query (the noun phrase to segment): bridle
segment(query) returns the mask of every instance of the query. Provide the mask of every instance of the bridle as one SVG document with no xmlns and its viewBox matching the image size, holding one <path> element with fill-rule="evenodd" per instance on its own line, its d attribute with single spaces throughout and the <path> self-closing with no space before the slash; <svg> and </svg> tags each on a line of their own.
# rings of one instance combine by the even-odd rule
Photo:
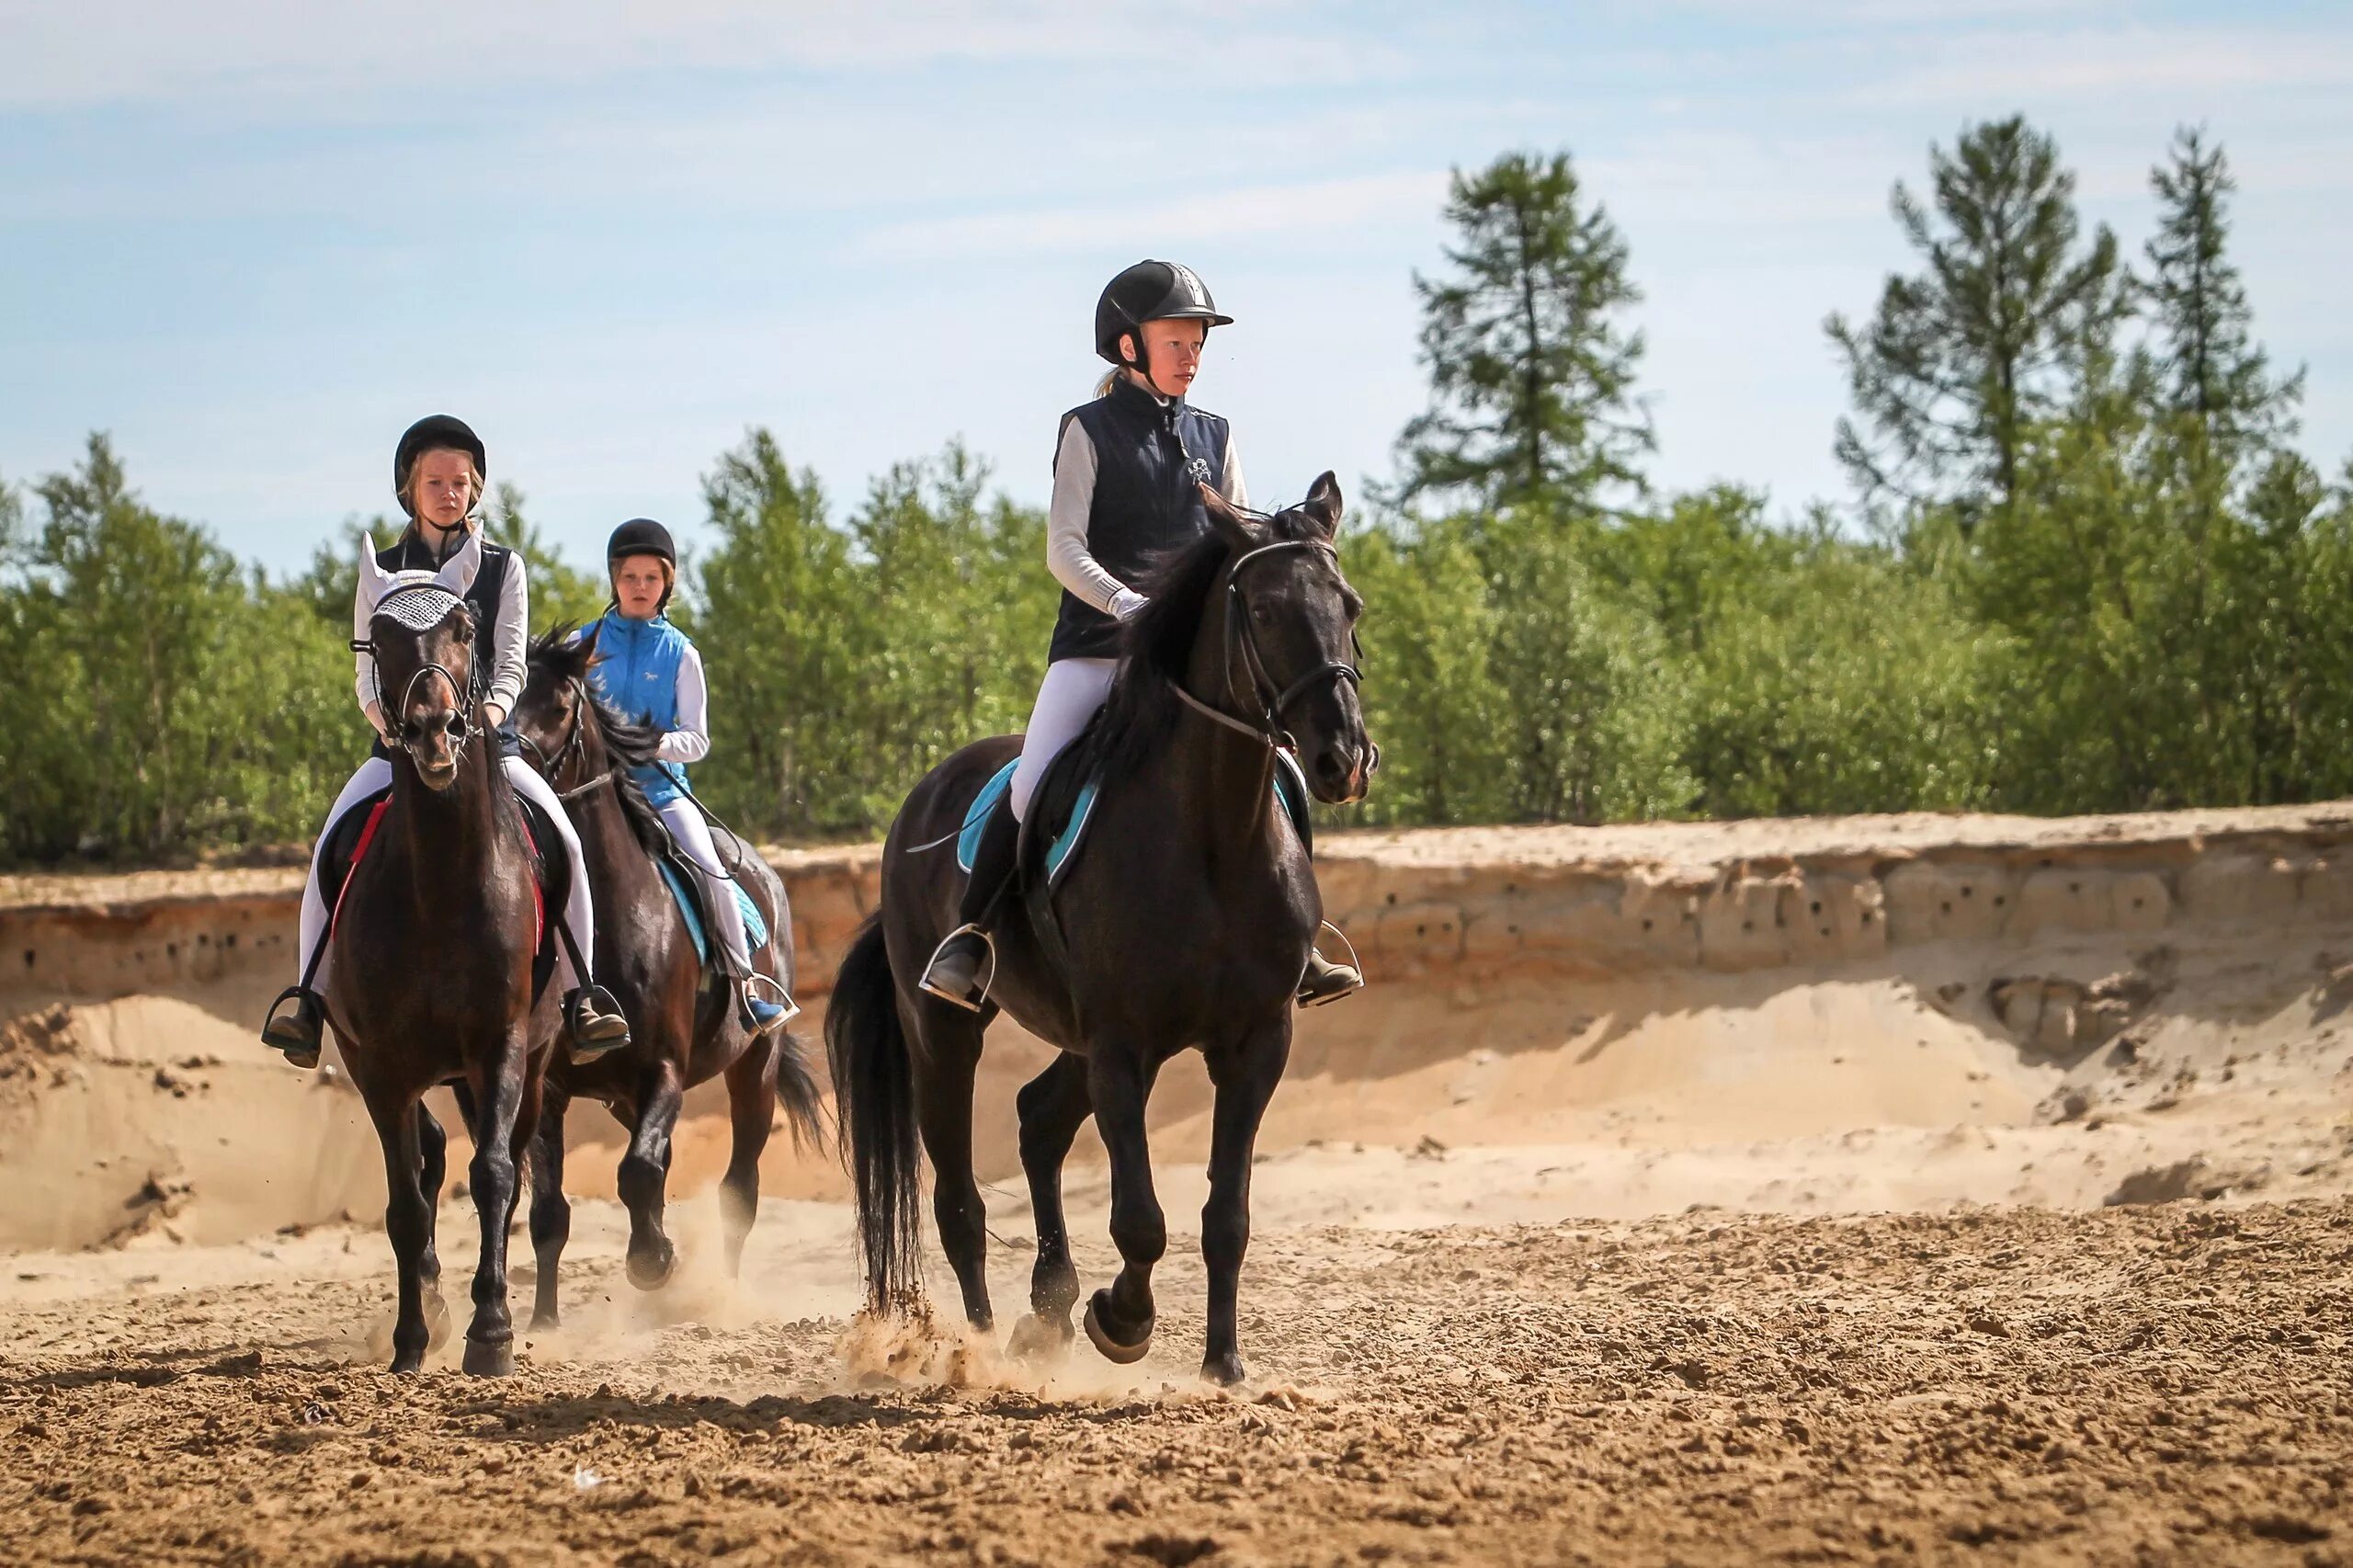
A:
<svg viewBox="0 0 2353 1568">
<path fill-rule="evenodd" d="M 420 638 L 445 621 L 451 608 L 463 608 L 464 601 L 439 584 L 410 583 L 394 587 L 379 601 L 370 616 L 370 637 L 350 642 L 352 650 L 380 660 L 373 629 L 375 620 L 385 618 Z M 423 661 L 405 682 L 398 709 L 386 710 L 387 720 L 401 716 L 392 727 L 393 742 L 416 763 L 415 743 L 404 737 L 406 715 L 421 683 L 437 676 L 449 687 L 455 705 L 456 728 L 449 731 L 452 767 L 461 766 L 469 743 L 483 733 L 476 720 L 476 692 L 468 685 L 461 685 L 446 666 L 435 661 Z M 404 597 L 428 594 L 447 601 L 427 619 L 426 610 L 435 608 L 434 600 L 426 600 L 422 608 L 413 611 L 398 602 Z M 378 684 L 378 700 L 381 710 L 381 686 Z"/>
<path fill-rule="evenodd" d="M 1325 680 L 1344 680 L 1361 687 L 1361 646 L 1351 629 L 1351 644 L 1357 662 L 1332 660 L 1314 666 L 1282 687 L 1268 672 L 1242 588 L 1242 577 L 1249 567 L 1278 555 L 1299 551 L 1319 551 L 1336 562 L 1337 551 L 1322 540 L 1281 540 L 1245 551 L 1227 570 L 1223 683 L 1227 697 L 1240 696 L 1236 665 L 1247 676 L 1249 689 L 1246 706 L 1255 707 L 1258 721 L 1256 724 L 1196 698 L 1180 682 L 1174 687 L 1182 702 L 1205 718 L 1253 739 L 1270 749 L 1297 750 L 1297 741 L 1280 723 L 1290 704 Z M 1367 771 L 1378 768 L 1379 752 L 1376 744 Z"/>
<path fill-rule="evenodd" d="M 570 802 L 610 783 L 614 775 L 610 767 L 569 789 L 561 788 L 561 778 L 566 767 L 577 759 L 585 762 L 585 708 L 590 699 L 584 681 L 577 676 L 566 677 L 566 687 L 573 698 L 572 716 L 563 743 L 551 756 L 518 726 L 515 731 L 522 745 L 534 754 L 536 768 L 556 791 L 560 801 Z"/>
</svg>

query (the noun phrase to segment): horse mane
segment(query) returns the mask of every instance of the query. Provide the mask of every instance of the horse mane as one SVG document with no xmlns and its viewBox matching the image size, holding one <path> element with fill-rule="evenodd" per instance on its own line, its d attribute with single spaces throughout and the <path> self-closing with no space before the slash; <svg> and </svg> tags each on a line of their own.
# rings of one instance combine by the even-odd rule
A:
<svg viewBox="0 0 2353 1568">
<path fill-rule="evenodd" d="M 593 641 L 577 638 L 578 625 L 565 620 L 530 642 L 527 656 L 527 671 L 545 671 L 557 680 L 577 679 L 588 699 L 599 735 L 608 755 L 608 775 L 631 832 L 649 855 L 659 860 L 671 846 L 670 833 L 630 769 L 656 762 L 661 733 L 654 727 L 630 722 L 598 695 L 586 678 L 597 655 Z"/>
<path fill-rule="evenodd" d="M 1159 554 L 1131 586 L 1148 598 L 1145 607 L 1120 627 L 1120 668 L 1102 710 L 1079 743 L 1086 754 L 1076 775 L 1109 781 L 1131 775 L 1162 751 L 1184 705 L 1176 691 L 1187 676 L 1210 597 L 1234 551 L 1223 534 L 1212 528 L 1202 535 Z M 1318 540 L 1324 536 L 1319 522 L 1297 506 L 1265 517 L 1266 542 Z"/>
</svg>

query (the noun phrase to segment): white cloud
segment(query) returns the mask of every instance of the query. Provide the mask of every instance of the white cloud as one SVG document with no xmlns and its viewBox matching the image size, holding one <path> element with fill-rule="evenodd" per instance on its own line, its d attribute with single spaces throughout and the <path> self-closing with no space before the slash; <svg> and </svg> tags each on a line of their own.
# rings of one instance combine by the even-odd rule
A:
<svg viewBox="0 0 2353 1568">
<path fill-rule="evenodd" d="M 2340 32 L 2318 35 L 2237 27 L 2222 29 L 2161 28 L 2007 31 L 1948 40 L 1928 62 L 1890 71 L 1848 94 L 1848 101 L 1865 107 L 1914 108 L 1930 103 L 1956 103 L 1976 108 L 2022 101 L 2037 103 L 2156 93 L 2211 95 L 2261 89 L 2337 88 L 2353 85 L 2353 43 Z"/>
</svg>

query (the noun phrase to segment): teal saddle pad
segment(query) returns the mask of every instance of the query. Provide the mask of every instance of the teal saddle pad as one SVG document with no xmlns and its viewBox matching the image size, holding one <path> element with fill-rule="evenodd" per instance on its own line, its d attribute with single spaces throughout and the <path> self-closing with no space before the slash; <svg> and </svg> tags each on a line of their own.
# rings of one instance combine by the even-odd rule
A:
<svg viewBox="0 0 2353 1568">
<path fill-rule="evenodd" d="M 1006 763 L 984 782 L 968 809 L 956 842 L 959 866 L 968 874 L 972 869 L 987 820 L 1008 789 L 1018 757 Z M 1055 883 L 1080 846 L 1097 798 L 1097 782 L 1090 778 L 1082 786 L 1073 802 L 1069 816 L 1048 846 L 1044 865 L 1050 886 Z M 1309 833 L 1309 796 L 1302 770 L 1289 752 L 1278 750 L 1273 790 L 1305 840 Z"/>
<path fill-rule="evenodd" d="M 699 901 L 692 895 L 680 869 L 665 856 L 657 862 L 686 922 L 699 962 L 710 967 L 710 945 Z M 756 951 L 768 940 L 768 930 L 757 905 L 739 881 L 731 881 L 726 884 L 743 915 L 749 947 Z"/>
</svg>

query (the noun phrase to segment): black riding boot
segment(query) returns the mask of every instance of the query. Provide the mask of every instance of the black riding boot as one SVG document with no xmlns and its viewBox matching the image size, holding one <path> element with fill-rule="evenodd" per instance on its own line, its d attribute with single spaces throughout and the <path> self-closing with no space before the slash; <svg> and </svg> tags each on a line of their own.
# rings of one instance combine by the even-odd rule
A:
<svg viewBox="0 0 2353 1568">
<path fill-rule="evenodd" d="M 1298 1002 L 1302 1007 L 1326 1005 L 1361 989 L 1364 983 L 1360 971 L 1350 965 L 1334 963 L 1316 949 L 1311 952 L 1298 992 Z"/>
<path fill-rule="evenodd" d="M 976 1012 L 983 1006 L 994 976 L 995 954 L 987 926 L 1016 869 L 1020 830 L 1006 801 L 1000 799 L 983 829 L 960 909 L 960 926 L 937 949 L 921 981 L 922 990 L 961 1007 Z"/>
</svg>

